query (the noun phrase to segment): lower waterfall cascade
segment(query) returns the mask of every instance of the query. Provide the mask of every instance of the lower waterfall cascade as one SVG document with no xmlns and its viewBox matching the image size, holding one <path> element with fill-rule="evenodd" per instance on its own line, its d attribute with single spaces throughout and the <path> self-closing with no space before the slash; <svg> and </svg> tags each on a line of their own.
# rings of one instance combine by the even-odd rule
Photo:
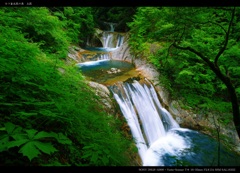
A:
<svg viewBox="0 0 240 173">
<path fill-rule="evenodd" d="M 230 166 L 239 165 L 239 161 L 235 160 L 235 156 L 228 153 L 221 145 L 221 154 L 216 152 L 218 144 L 217 141 L 207 136 L 196 131 L 180 127 L 178 123 L 173 118 L 169 112 L 162 106 L 158 98 L 158 96 L 152 84 L 146 79 L 142 82 L 134 80 L 132 83 L 124 82 L 119 82 L 109 87 L 123 114 L 130 128 L 134 140 L 138 149 L 139 155 L 142 161 L 142 166 L 181 166 L 185 165 L 196 166 L 216 166 L 217 164 L 218 157 L 221 158 L 221 165 Z"/>
<path fill-rule="evenodd" d="M 157 94 L 154 89 L 152 85 L 146 79 L 144 84 L 142 85 L 136 80 L 132 83 L 118 84 L 118 87 L 112 85 L 111 89 L 117 102 L 118 102 L 119 106 L 129 125 L 137 146 L 139 150 L 139 154 L 144 164 L 144 161 L 148 148 L 154 144 L 159 138 L 164 137 L 169 130 L 175 128 L 180 128 L 176 121 L 172 118 L 170 114 L 166 109 L 162 107 L 160 102 L 159 102 Z M 142 130 L 140 126 L 143 126 L 143 130 Z M 138 115 L 139 117 L 140 120 L 138 120 Z M 141 125 L 139 124 L 141 120 Z M 145 134 L 145 137 L 142 135 Z"/>
</svg>

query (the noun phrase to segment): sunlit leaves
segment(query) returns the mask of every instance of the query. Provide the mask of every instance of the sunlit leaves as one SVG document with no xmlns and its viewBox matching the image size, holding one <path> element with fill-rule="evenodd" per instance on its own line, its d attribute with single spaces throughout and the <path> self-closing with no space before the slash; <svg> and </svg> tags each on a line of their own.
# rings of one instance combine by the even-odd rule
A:
<svg viewBox="0 0 240 173">
<path fill-rule="evenodd" d="M 63 23 L 55 16 L 51 15 L 48 9 L 44 7 L 38 8 L 18 8 L 14 9 L 8 8 L 1 8 L 0 11 L 5 11 L 5 13 L 2 17 L 3 21 L 7 21 L 9 22 L 4 22 L 3 26 L 8 27 L 14 28 L 22 33 L 27 38 L 35 42 L 39 42 L 40 47 L 47 52 L 54 53 L 58 52 L 61 54 L 66 55 L 67 48 L 69 43 L 66 34 L 63 30 Z"/>
<path fill-rule="evenodd" d="M 94 29 L 94 23 L 93 18 L 92 11 L 91 7 L 64 7 L 63 11 L 61 12 L 65 15 L 65 19 L 63 20 L 61 20 L 67 24 L 64 27 L 64 28 L 67 32 L 67 34 L 71 40 L 72 43 L 80 43 L 91 34 L 93 33 Z"/>
<path fill-rule="evenodd" d="M 190 76 L 195 75 L 191 72 L 192 71 L 184 70 L 180 72 L 179 75 L 182 76 L 187 77 L 185 76 Z"/>
<path fill-rule="evenodd" d="M 161 26 L 164 31 L 165 28 L 165 30 L 173 28 L 175 26 L 171 23 L 167 23 Z"/>
</svg>

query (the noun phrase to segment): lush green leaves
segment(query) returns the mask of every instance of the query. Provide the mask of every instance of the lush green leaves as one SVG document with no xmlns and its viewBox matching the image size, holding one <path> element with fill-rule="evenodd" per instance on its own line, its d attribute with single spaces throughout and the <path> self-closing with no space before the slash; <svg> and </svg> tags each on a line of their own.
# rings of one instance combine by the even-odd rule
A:
<svg viewBox="0 0 240 173">
<path fill-rule="evenodd" d="M 15 147 L 19 147 L 20 148 L 19 153 L 23 153 L 23 156 L 27 156 L 30 161 L 34 158 L 39 156 L 38 155 L 42 152 L 46 154 L 51 154 L 57 151 L 58 151 L 51 143 L 41 142 L 41 140 L 45 140 L 47 138 L 55 138 L 59 143 L 64 144 L 71 144 L 71 140 L 61 133 L 57 134 L 53 132 L 47 133 L 49 132 L 42 131 L 38 132 L 37 130 L 33 129 L 24 129 L 9 122 L 8 122 L 6 123 L 5 124 L 5 129 L 6 133 L 1 135 L 0 137 L 1 145 L 1 149 L 0 151 L 4 151 L 11 148 Z"/>
<path fill-rule="evenodd" d="M 27 156 L 30 161 L 34 158 L 38 156 L 40 154 L 39 150 L 35 147 L 34 142 L 29 142 L 27 143 L 22 147 L 21 148 L 19 151 L 19 153 L 21 153 L 24 155 L 22 156 Z"/>
<path fill-rule="evenodd" d="M 0 113 L 0 154 L 0 162 L 4 165 L 45 165 L 53 163 L 58 163 L 64 165 L 107 165 L 129 165 L 130 162 L 125 153 L 129 146 L 130 142 L 119 133 L 120 125 L 116 125 L 116 119 L 104 112 L 103 107 L 98 104 L 98 98 L 88 85 L 81 74 L 77 69 L 66 64 L 61 58 L 65 58 L 67 53 L 70 41 L 78 42 L 93 30 L 93 26 L 91 8 L 80 7 L 52 8 L 39 7 L 29 8 L 14 8 L 2 7 L 0 10 L 0 57 L 0 102 L 1 106 Z M 108 156 L 112 158 L 107 161 L 106 155 L 100 154 L 94 156 L 81 159 L 83 153 L 82 148 L 94 143 L 101 150 L 105 149 L 109 151 Z M 62 68 L 64 72 L 60 71 Z"/>
<path fill-rule="evenodd" d="M 191 107 L 198 107 L 201 109 L 209 109 L 226 112 L 231 112 L 231 108 L 229 105 L 229 98 L 227 95 L 227 89 L 226 85 L 222 83 L 204 61 L 195 54 L 189 51 L 179 50 L 174 48 L 172 42 L 184 47 L 191 47 L 200 52 L 212 62 L 213 62 L 221 48 L 223 47 L 232 13 L 232 7 L 222 8 L 218 8 L 206 7 L 202 8 L 194 7 L 139 7 L 134 17 L 134 21 L 128 24 L 130 28 L 130 35 L 129 44 L 134 55 L 144 51 L 149 48 L 144 46 L 148 43 L 157 42 L 163 46 L 156 53 L 147 57 L 160 70 L 160 80 L 164 79 L 163 83 L 171 92 L 174 97 L 183 98 Z M 240 75 L 239 70 L 239 37 L 237 32 L 239 17 L 239 8 L 236 8 L 236 12 L 230 32 L 226 49 L 221 55 L 218 60 L 218 66 L 222 73 L 230 77 L 239 97 L 239 79 Z"/>
<path fill-rule="evenodd" d="M 57 140 L 59 143 L 64 144 L 68 144 L 68 145 L 72 144 L 72 141 L 67 138 L 66 136 L 61 133 L 57 134 L 54 134 L 54 136 Z"/>
</svg>

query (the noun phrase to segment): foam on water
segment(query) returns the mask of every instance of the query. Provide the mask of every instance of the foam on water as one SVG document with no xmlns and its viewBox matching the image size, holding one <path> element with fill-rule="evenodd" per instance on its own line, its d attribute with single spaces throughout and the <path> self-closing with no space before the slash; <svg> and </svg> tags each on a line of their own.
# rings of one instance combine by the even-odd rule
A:
<svg viewBox="0 0 240 173">
<path fill-rule="evenodd" d="M 191 145 L 190 141 L 171 130 L 172 131 L 168 131 L 166 135 L 160 138 L 150 146 L 145 155 L 144 161 L 143 162 L 143 166 L 165 166 L 164 161 L 164 155 L 172 156 L 174 157 L 181 156 L 182 152 L 186 149 L 188 149 L 192 146 Z"/>
</svg>

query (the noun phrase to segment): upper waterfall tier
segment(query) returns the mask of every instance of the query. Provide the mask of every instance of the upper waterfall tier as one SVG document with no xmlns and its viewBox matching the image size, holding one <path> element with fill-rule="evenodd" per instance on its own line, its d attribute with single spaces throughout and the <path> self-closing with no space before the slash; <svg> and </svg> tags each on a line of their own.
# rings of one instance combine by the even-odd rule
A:
<svg viewBox="0 0 240 173">
<path fill-rule="evenodd" d="M 94 49 L 92 50 L 108 51 L 112 51 L 118 48 L 124 43 L 125 37 L 125 33 L 122 33 L 110 31 L 104 31 L 97 29 L 96 30 L 95 34 L 89 37 L 88 36 L 87 42 L 85 48 L 89 50 Z"/>
</svg>

